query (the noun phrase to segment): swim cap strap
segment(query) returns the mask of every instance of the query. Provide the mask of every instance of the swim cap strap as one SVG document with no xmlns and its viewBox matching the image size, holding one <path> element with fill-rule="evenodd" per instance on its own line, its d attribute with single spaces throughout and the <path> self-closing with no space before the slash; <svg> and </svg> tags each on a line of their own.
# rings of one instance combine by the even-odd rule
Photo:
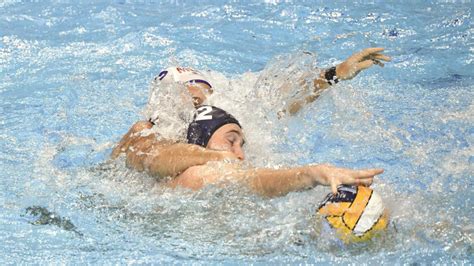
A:
<svg viewBox="0 0 474 266">
<path fill-rule="evenodd" d="M 212 88 L 211 84 L 208 82 L 202 79 L 192 79 L 194 80 L 190 80 L 185 83 L 201 83 L 205 84 L 211 88 Z"/>
</svg>

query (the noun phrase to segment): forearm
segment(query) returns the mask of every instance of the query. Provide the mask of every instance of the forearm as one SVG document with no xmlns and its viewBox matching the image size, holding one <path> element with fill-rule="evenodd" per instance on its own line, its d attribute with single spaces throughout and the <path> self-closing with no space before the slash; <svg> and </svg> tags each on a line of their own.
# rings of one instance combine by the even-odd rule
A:
<svg viewBox="0 0 474 266">
<path fill-rule="evenodd" d="M 202 165 L 210 161 L 215 161 L 222 160 L 226 158 L 230 158 L 230 155 L 224 152 L 206 149 L 195 145 L 180 143 L 168 144 L 156 143 L 152 148 L 152 150 L 146 156 L 144 164 L 145 168 L 149 174 L 163 177 L 166 176 L 175 176 L 181 173 L 185 170 L 193 166 Z"/>
<path fill-rule="evenodd" d="M 247 182 L 250 188 L 259 194 L 270 197 L 283 196 L 293 191 L 297 191 L 313 187 L 322 182 L 313 176 L 310 175 L 308 167 L 295 167 L 297 168 L 283 169 L 256 169 L 249 173 L 248 176 Z"/>
<path fill-rule="evenodd" d="M 268 197 L 283 196 L 292 191 L 296 191 L 308 188 L 314 187 L 316 184 L 308 174 L 307 168 L 303 167 L 288 169 L 242 169 L 240 164 L 219 164 L 209 165 L 188 168 L 185 172 L 168 183 L 172 187 L 181 186 L 196 190 L 210 184 L 222 183 L 225 179 L 234 180 L 240 182 L 247 186 L 256 193 Z"/>
<path fill-rule="evenodd" d="M 294 102 L 288 109 L 284 111 L 293 114 L 299 111 L 303 105 L 310 103 L 317 99 L 322 92 L 334 84 L 341 80 L 350 80 L 363 70 L 369 68 L 375 64 L 382 67 L 385 65 L 380 61 L 390 61 L 391 58 L 381 53 L 385 49 L 381 48 L 368 48 L 354 54 L 341 63 L 334 67 L 325 70 L 321 72 L 318 78 L 314 79 L 313 84 L 313 90 L 312 95 Z"/>
<path fill-rule="evenodd" d="M 331 85 L 328 81 L 326 75 L 327 77 L 327 70 L 323 70 L 319 75 L 319 77 L 313 80 L 313 82 L 311 90 L 306 97 L 294 101 L 290 104 L 285 112 L 289 113 L 291 115 L 295 114 L 304 106 L 315 101 L 321 94 L 324 90 L 328 89 Z M 309 85 L 305 85 L 303 81 L 301 81 L 302 90 L 306 90 L 304 87 Z"/>
<path fill-rule="evenodd" d="M 340 168 L 326 164 L 321 164 L 317 165 L 311 165 L 283 170 L 272 170 L 264 169 L 256 171 L 249 183 L 253 189 L 261 194 L 268 196 L 281 196 L 293 191 L 314 187 L 319 184 L 321 185 L 330 186 L 333 193 L 337 193 L 337 186 L 342 184 L 351 185 L 363 185 L 368 186 L 372 183 L 374 176 L 383 173 L 383 169 L 375 169 L 353 170 L 344 168 Z"/>
</svg>

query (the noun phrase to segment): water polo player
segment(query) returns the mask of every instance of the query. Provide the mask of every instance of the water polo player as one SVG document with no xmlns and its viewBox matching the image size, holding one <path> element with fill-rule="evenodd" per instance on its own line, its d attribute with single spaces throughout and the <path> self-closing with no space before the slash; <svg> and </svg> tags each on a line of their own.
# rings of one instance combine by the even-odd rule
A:
<svg viewBox="0 0 474 266">
<path fill-rule="evenodd" d="M 189 167 L 211 161 L 236 157 L 231 153 L 205 149 L 199 149 L 179 141 L 172 137 L 173 141 L 164 139 L 163 135 L 159 136 L 149 131 L 152 127 L 159 128 L 160 124 L 155 114 L 164 112 L 158 107 L 147 121 L 140 121 L 134 124 L 114 149 L 111 156 L 113 160 L 124 152 L 127 160 L 127 165 L 140 171 L 146 170 L 149 174 L 157 176 L 175 176 Z M 390 61 L 389 57 L 382 54 L 383 48 L 368 48 L 354 54 L 345 61 L 336 66 L 321 72 L 318 78 L 314 79 L 314 92 L 307 97 L 291 103 L 285 112 L 292 114 L 300 110 L 302 106 L 315 100 L 321 91 L 341 80 L 352 79 L 361 71 L 370 67 L 375 64 L 383 66 L 382 61 Z M 173 67 L 161 72 L 153 81 L 159 84 L 179 83 L 186 87 L 196 106 L 205 102 L 208 96 L 214 92 L 211 85 L 202 74 L 192 68 Z M 154 155 L 155 167 L 144 169 L 143 155 L 136 151 L 162 149 Z M 150 96 L 154 94 L 157 90 L 152 90 Z"/>
<path fill-rule="evenodd" d="M 204 163 L 208 161 L 235 158 L 232 153 L 201 149 L 197 149 L 184 143 L 180 143 L 175 140 L 165 140 L 155 131 L 149 130 L 153 127 L 160 127 L 159 115 L 162 110 L 154 110 L 147 121 L 140 121 L 134 124 L 131 128 L 122 138 L 111 154 L 112 159 L 117 158 L 120 154 L 124 153 L 126 157 L 127 166 L 142 171 L 146 170 L 149 174 L 161 177 L 170 176 L 174 176 L 191 166 Z M 176 84 L 185 86 L 193 100 L 196 106 L 204 102 L 213 91 L 211 83 L 198 71 L 188 67 L 170 67 L 160 72 L 154 79 L 153 83 L 162 87 Z M 152 159 L 146 157 L 147 160 L 153 160 L 153 162 L 145 161 L 145 156 L 141 153 L 152 149 L 154 153 L 150 155 Z M 149 98 L 153 98 L 157 91 L 153 86 Z"/>
<path fill-rule="evenodd" d="M 243 134 L 240 123 L 231 115 L 223 110 L 213 106 L 201 106 L 196 110 L 196 114 L 193 121 L 188 128 L 187 137 L 188 143 L 198 145 L 207 148 L 215 150 L 227 151 L 233 153 L 237 159 L 242 160 L 244 159 L 244 153 L 242 149 L 244 142 Z"/>
<path fill-rule="evenodd" d="M 171 187 L 179 186 L 197 190 L 206 185 L 220 183 L 224 180 L 241 182 L 257 193 L 266 196 L 282 196 L 292 191 L 296 191 L 320 185 L 331 186 L 333 192 L 337 193 L 337 186 L 341 184 L 370 186 L 375 175 L 381 174 L 383 170 L 379 169 L 353 170 L 326 165 L 310 165 L 297 167 L 273 169 L 269 168 L 254 168 L 242 167 L 242 164 L 235 160 L 231 162 L 221 162 L 190 167 L 177 177 L 168 182 Z M 234 117 L 223 110 L 213 106 L 200 106 L 196 111 L 193 122 L 189 125 L 187 138 L 189 143 L 212 149 L 230 152 L 242 161 L 245 157 L 242 148 L 244 141 L 244 136 L 240 123 Z"/>
<path fill-rule="evenodd" d="M 197 70 L 189 67 L 169 67 L 162 71 L 154 78 L 150 89 L 149 102 L 157 99 L 153 96 L 161 90 L 165 86 L 180 85 L 184 86 L 189 94 L 192 98 L 195 106 L 199 106 L 213 93 L 213 89 L 211 84 L 203 74 Z M 153 120 L 153 117 L 150 118 Z"/>
</svg>

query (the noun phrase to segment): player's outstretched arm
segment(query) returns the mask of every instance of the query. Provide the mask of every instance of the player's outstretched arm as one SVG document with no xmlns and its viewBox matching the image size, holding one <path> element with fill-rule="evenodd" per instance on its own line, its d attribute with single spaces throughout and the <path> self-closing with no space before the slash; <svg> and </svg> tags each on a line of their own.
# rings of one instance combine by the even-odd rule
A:
<svg viewBox="0 0 474 266">
<path fill-rule="evenodd" d="M 371 186 L 374 176 L 382 173 L 384 169 L 377 169 L 355 170 L 345 168 L 341 168 L 325 164 L 319 165 L 311 165 L 293 168 L 283 169 L 256 169 L 253 178 L 249 179 L 249 183 L 252 189 L 265 196 L 281 196 L 291 192 L 313 187 L 317 185 L 321 185 L 330 186 L 333 193 L 337 193 L 337 186 L 341 184 Z"/>
<path fill-rule="evenodd" d="M 341 80 L 348 80 L 354 78 L 358 73 L 375 65 L 384 66 L 383 61 L 388 62 L 392 59 L 382 53 L 385 48 L 367 48 L 359 52 L 355 53 L 343 62 L 334 67 L 325 70 L 321 72 L 319 77 L 313 81 L 313 93 L 304 98 L 294 102 L 291 104 L 286 112 L 293 114 L 297 113 L 303 106 L 316 100 L 320 96 L 321 92 L 340 81 Z"/>
<path fill-rule="evenodd" d="M 282 169 L 272 169 L 268 168 L 252 169 L 244 169 L 238 165 L 234 164 L 216 163 L 218 164 L 196 166 L 188 169 L 180 175 L 168 183 L 172 187 L 180 186 L 196 190 L 201 188 L 206 185 L 219 183 L 222 184 L 226 179 L 239 181 L 245 184 L 258 194 L 269 197 L 283 196 L 290 192 L 311 188 L 319 184 L 321 185 L 330 186 L 333 193 L 337 193 L 337 186 L 341 184 L 369 186 L 372 182 L 375 175 L 381 174 L 384 170 L 380 169 L 352 170 L 344 168 L 340 168 L 329 165 L 310 165 L 306 166 Z"/>
</svg>

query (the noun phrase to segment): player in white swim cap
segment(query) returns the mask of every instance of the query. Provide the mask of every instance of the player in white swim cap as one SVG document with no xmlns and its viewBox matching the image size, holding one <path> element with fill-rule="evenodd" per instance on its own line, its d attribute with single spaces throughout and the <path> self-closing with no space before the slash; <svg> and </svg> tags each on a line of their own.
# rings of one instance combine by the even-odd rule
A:
<svg viewBox="0 0 474 266">
<path fill-rule="evenodd" d="M 160 84 L 169 85 L 173 83 L 176 83 L 185 85 L 192 96 L 195 105 L 197 106 L 202 104 L 209 95 L 213 93 L 213 89 L 211 83 L 207 81 L 205 77 L 198 71 L 189 67 L 170 67 L 158 73 L 160 74 L 153 79 Z"/>
<path fill-rule="evenodd" d="M 122 138 L 111 154 L 112 159 L 117 158 L 120 154 L 124 153 L 127 160 L 127 165 L 140 171 L 145 170 L 150 174 L 163 177 L 166 176 L 173 176 L 193 165 L 203 164 L 209 161 L 216 161 L 226 159 L 236 159 L 237 157 L 230 152 L 204 149 L 197 149 L 184 143 L 178 143 L 170 139 L 165 139 L 155 132 L 146 132 L 154 126 L 158 127 L 163 126 L 162 121 L 158 117 L 158 113 L 163 113 L 163 110 L 152 110 L 153 112 L 148 119 L 148 121 L 142 121 L 136 122 Z M 162 71 L 154 78 L 154 82 L 151 93 L 150 98 L 164 86 L 172 86 L 178 84 L 184 85 L 190 94 L 196 107 L 200 106 L 213 92 L 212 84 L 198 71 L 188 67 L 178 67 L 169 67 Z M 154 148 L 160 151 L 150 156 L 144 156 L 145 151 Z M 158 103 L 158 109 L 162 109 L 164 106 Z M 183 106 L 172 106 L 178 109 L 183 108 Z M 165 112 L 164 116 L 168 118 L 169 114 Z M 161 163 L 154 163 L 150 165 L 152 161 Z"/>
<path fill-rule="evenodd" d="M 186 127 L 190 120 L 195 107 L 204 103 L 213 92 L 213 87 L 204 74 L 190 67 L 184 67 L 174 66 L 161 70 L 150 85 L 150 92 L 148 102 L 143 113 L 148 121 L 155 125 L 153 129 L 158 132 L 161 138 L 178 141 L 185 141 Z"/>
</svg>

